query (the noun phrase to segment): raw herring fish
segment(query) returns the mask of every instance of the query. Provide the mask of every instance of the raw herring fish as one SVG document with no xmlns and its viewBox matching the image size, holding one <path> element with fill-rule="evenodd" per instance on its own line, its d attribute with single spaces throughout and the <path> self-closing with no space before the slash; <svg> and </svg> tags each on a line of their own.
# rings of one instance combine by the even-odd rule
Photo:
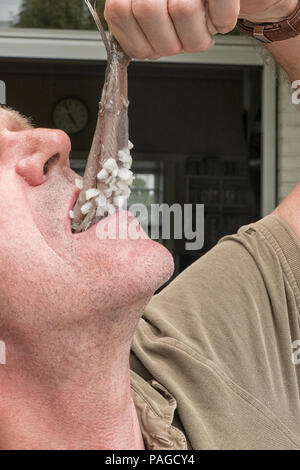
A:
<svg viewBox="0 0 300 470">
<path fill-rule="evenodd" d="M 121 208 L 130 194 L 130 186 L 133 180 L 133 175 L 130 169 L 132 162 L 130 151 L 133 146 L 128 139 L 128 101 L 127 68 L 131 60 L 122 49 L 111 33 L 107 37 L 95 8 L 91 6 L 89 0 L 85 0 L 99 30 L 107 52 L 107 65 L 103 90 L 99 105 L 98 120 L 83 179 L 80 183 L 82 187 L 77 201 L 73 209 L 70 213 L 72 231 L 77 233 L 86 230 L 104 217 L 112 214 Z"/>
</svg>

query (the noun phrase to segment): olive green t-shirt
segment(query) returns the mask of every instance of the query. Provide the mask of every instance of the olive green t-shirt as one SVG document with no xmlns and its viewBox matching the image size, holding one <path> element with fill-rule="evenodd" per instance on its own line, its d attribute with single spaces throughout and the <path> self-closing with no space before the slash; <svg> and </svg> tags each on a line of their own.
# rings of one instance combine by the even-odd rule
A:
<svg viewBox="0 0 300 470">
<path fill-rule="evenodd" d="M 154 296 L 138 326 L 132 345 L 131 365 L 132 375 L 132 392 L 147 450 L 148 449 L 300 449 L 300 406 L 299 390 L 300 372 L 294 342 L 300 340 L 299 317 L 300 295 L 300 243 L 288 226 L 276 216 L 267 216 L 259 222 L 242 227 L 236 235 L 224 237 L 215 247 L 180 275 L 158 295 Z"/>
</svg>

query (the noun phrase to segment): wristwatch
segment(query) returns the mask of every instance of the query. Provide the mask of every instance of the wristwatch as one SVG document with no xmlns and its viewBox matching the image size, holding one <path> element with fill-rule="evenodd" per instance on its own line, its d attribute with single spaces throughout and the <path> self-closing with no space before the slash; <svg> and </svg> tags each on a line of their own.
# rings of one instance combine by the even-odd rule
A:
<svg viewBox="0 0 300 470">
<path fill-rule="evenodd" d="M 271 23 L 260 23 L 262 24 L 253 23 L 245 19 L 239 19 L 237 23 L 237 27 L 239 31 L 249 36 L 254 38 L 263 43 L 270 43 L 278 41 L 281 41 L 295 37 L 300 34 L 300 0 L 297 7 L 292 14 L 291 14 L 285 19 L 279 22 Z"/>
</svg>

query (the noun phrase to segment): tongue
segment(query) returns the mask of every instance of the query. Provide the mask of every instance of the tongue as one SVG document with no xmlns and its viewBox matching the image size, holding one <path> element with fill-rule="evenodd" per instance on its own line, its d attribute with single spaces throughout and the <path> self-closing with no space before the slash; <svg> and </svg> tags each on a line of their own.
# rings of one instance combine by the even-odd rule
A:
<svg viewBox="0 0 300 470">
<path fill-rule="evenodd" d="M 129 187 L 133 180 L 133 175 L 130 169 L 132 161 L 130 151 L 133 146 L 128 139 L 128 113 L 127 68 L 130 62 L 129 58 L 111 34 L 107 37 L 101 24 L 98 14 L 89 1 L 85 0 L 100 32 L 107 51 L 108 56 L 104 87 L 99 105 L 98 120 L 83 179 L 83 184 L 77 202 L 70 214 L 71 218 L 72 231 L 77 233 L 85 230 L 106 216 L 112 214 L 122 208 L 130 193 Z"/>
</svg>

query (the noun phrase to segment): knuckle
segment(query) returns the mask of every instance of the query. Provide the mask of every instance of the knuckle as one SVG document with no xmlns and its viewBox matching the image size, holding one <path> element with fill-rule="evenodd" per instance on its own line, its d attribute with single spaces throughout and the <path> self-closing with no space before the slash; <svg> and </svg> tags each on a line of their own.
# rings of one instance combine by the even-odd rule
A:
<svg viewBox="0 0 300 470">
<path fill-rule="evenodd" d="M 231 31 L 235 28 L 236 24 L 236 21 L 228 21 L 228 22 L 221 24 L 214 24 L 215 27 L 219 33 L 223 33 L 223 34 L 227 33 Z"/>
<path fill-rule="evenodd" d="M 104 13 L 105 20 L 109 23 L 109 22 L 114 23 L 118 23 L 123 19 L 121 18 L 127 17 L 130 13 L 130 5 L 128 1 L 126 0 L 107 0 L 106 3 Z"/>
<path fill-rule="evenodd" d="M 171 17 L 176 18 L 188 17 L 194 15 L 198 10 L 198 4 L 193 0 L 169 0 L 169 4 L 168 7 Z"/>
<path fill-rule="evenodd" d="M 210 38 L 203 40 L 197 44 L 196 44 L 192 46 L 185 47 L 185 51 L 189 53 L 204 52 L 212 48 L 214 44 L 214 38 Z"/>
<path fill-rule="evenodd" d="M 143 46 L 135 48 L 135 50 L 133 54 L 134 58 L 138 59 L 139 60 L 144 60 L 153 55 L 153 50 L 147 47 L 141 47 Z"/>
<path fill-rule="evenodd" d="M 132 3 L 132 11 L 134 16 L 138 19 L 143 18 L 147 18 L 147 17 L 156 15 L 159 12 L 158 3 L 156 0 L 133 0 Z"/>
<path fill-rule="evenodd" d="M 175 45 L 173 46 L 172 46 L 168 49 L 167 53 L 164 54 L 164 56 L 171 56 L 180 54 L 182 51 L 182 47 Z"/>
</svg>

